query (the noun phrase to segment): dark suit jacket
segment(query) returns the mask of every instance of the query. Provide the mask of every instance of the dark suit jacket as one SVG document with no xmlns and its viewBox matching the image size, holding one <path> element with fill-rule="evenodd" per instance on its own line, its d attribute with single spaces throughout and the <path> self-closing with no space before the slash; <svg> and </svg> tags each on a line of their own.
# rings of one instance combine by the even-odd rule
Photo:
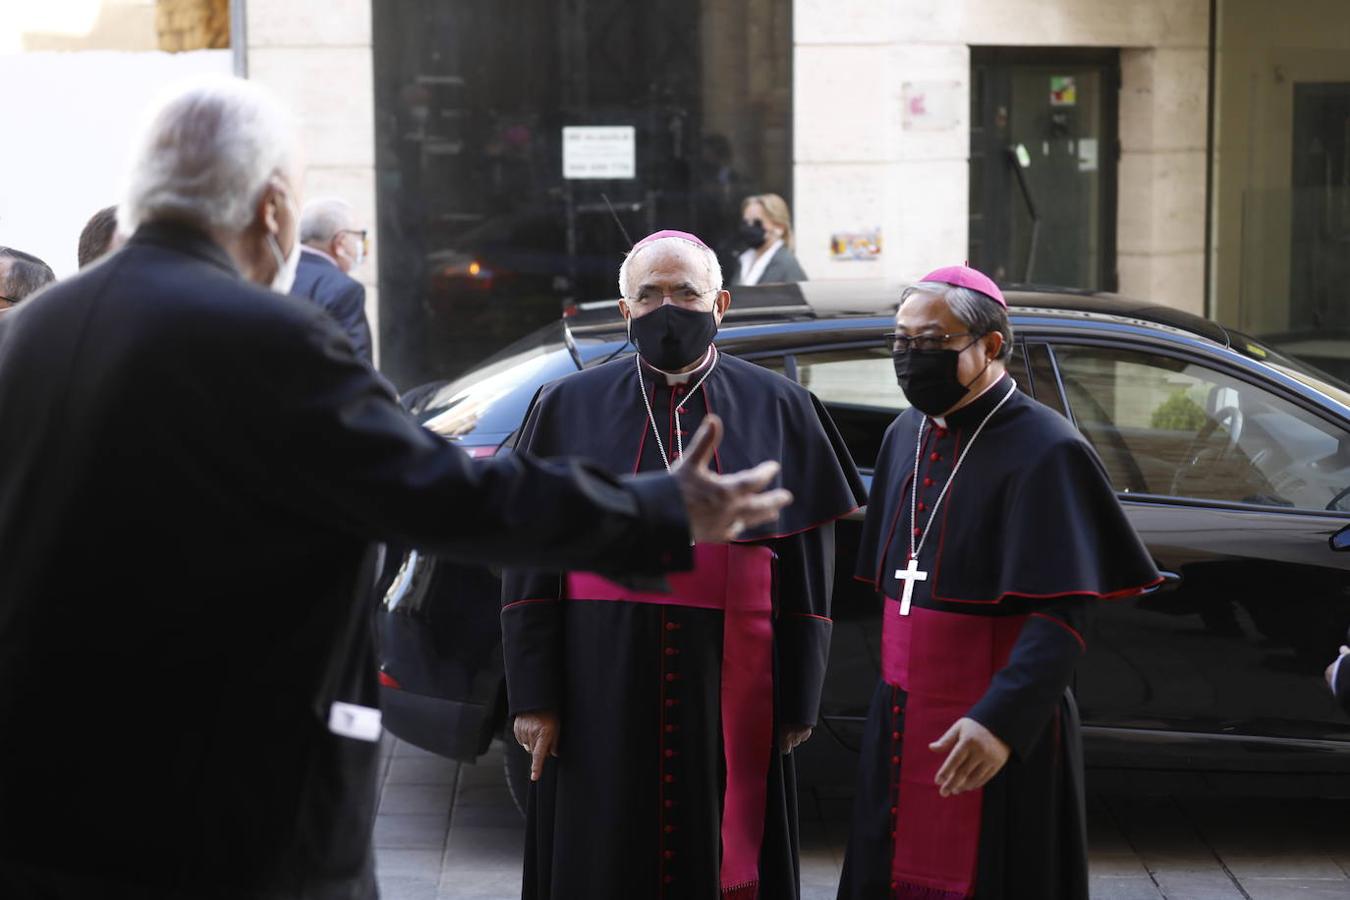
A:
<svg viewBox="0 0 1350 900">
<path fill-rule="evenodd" d="M 345 274 L 334 262 L 318 253 L 302 247 L 296 278 L 291 291 L 293 295 L 309 298 L 333 317 L 347 334 L 359 356 L 369 362 L 373 362 L 371 333 L 365 312 L 365 288 L 361 283 Z"/>
<path fill-rule="evenodd" d="M 336 325 L 313 305 L 246 284 L 221 249 L 199 233 L 149 224 L 118 253 L 0 318 L 0 724 L 0 897 L 126 898 L 373 898 L 371 848 L 379 743 L 341 735 L 333 703 L 378 706 L 365 557 L 371 540 L 388 539 L 488 564 L 657 571 L 689 563 L 688 529 L 677 487 L 669 477 L 620 481 L 579 463 L 549 464 L 519 454 L 478 462 L 414 423 Z"/>
<path fill-rule="evenodd" d="M 771 284 L 803 282 L 808 280 L 807 275 L 786 245 L 782 245 L 776 250 L 766 266 L 757 284 Z M 734 270 L 733 285 L 739 283 L 739 266 Z"/>
</svg>

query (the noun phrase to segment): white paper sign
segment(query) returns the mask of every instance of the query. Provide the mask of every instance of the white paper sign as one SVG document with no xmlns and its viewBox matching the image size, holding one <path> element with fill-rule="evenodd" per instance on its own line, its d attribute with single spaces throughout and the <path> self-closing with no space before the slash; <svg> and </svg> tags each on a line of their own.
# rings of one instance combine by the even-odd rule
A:
<svg viewBox="0 0 1350 900">
<path fill-rule="evenodd" d="M 635 126 L 568 126 L 563 128 L 562 157 L 564 179 L 633 179 L 636 174 L 636 145 Z"/>
</svg>

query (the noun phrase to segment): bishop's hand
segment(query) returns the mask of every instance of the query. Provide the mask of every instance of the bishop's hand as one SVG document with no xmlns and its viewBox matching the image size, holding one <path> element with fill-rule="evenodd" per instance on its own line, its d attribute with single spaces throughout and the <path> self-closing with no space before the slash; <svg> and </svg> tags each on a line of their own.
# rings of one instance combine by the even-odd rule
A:
<svg viewBox="0 0 1350 900">
<path fill-rule="evenodd" d="M 981 788 L 1001 770 L 1010 755 L 1010 748 L 987 728 L 971 718 L 964 717 L 957 720 L 939 740 L 929 745 L 929 749 L 935 752 L 951 751 L 935 777 L 942 798 Z"/>
<path fill-rule="evenodd" d="M 542 774 L 544 763 L 547 756 L 558 757 L 558 748 L 559 722 L 557 714 L 551 711 L 541 711 L 521 714 L 515 718 L 513 730 L 517 741 L 532 757 L 530 776 L 531 780 L 537 782 Z"/>
<path fill-rule="evenodd" d="M 724 430 L 719 416 L 708 414 L 683 454 L 670 471 L 677 481 L 686 506 L 693 538 L 696 542 L 724 542 L 736 539 L 743 531 L 775 521 L 781 510 L 792 502 L 792 494 L 784 489 L 766 490 L 780 469 L 778 462 L 766 461 L 753 468 L 722 476 L 708 468 Z"/>
</svg>

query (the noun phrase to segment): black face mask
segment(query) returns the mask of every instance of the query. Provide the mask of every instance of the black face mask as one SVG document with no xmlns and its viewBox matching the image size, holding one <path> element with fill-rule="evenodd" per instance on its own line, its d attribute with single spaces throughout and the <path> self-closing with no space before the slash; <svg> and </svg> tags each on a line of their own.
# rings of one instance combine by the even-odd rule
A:
<svg viewBox="0 0 1350 900">
<path fill-rule="evenodd" d="M 925 414 L 931 416 L 940 416 L 963 399 L 970 387 L 961 383 L 957 374 L 960 354 L 976 344 L 977 340 L 958 351 L 949 349 L 927 350 L 911 350 L 907 353 L 892 353 L 897 382 L 911 404 Z M 982 369 L 971 383 L 972 385 L 984 373 Z"/>
<path fill-rule="evenodd" d="M 648 314 L 629 318 L 629 334 L 640 355 L 651 365 L 663 371 L 675 371 L 697 361 L 707 350 L 717 332 L 717 324 L 713 311 L 695 311 L 667 304 Z"/>
<path fill-rule="evenodd" d="M 765 244 L 767 237 L 767 233 L 762 222 L 757 219 L 747 223 L 743 221 L 739 228 L 739 235 L 743 245 L 750 249 L 757 249 Z"/>
</svg>

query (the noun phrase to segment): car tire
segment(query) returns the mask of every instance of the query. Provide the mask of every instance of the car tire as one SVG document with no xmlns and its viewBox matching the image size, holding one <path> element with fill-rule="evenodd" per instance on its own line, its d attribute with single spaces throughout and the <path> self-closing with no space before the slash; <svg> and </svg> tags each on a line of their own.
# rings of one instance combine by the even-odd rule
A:
<svg viewBox="0 0 1350 900">
<path fill-rule="evenodd" d="M 503 740 L 503 767 L 506 784 L 512 800 L 520 814 L 524 818 L 530 782 L 531 755 L 509 736 Z"/>
</svg>

